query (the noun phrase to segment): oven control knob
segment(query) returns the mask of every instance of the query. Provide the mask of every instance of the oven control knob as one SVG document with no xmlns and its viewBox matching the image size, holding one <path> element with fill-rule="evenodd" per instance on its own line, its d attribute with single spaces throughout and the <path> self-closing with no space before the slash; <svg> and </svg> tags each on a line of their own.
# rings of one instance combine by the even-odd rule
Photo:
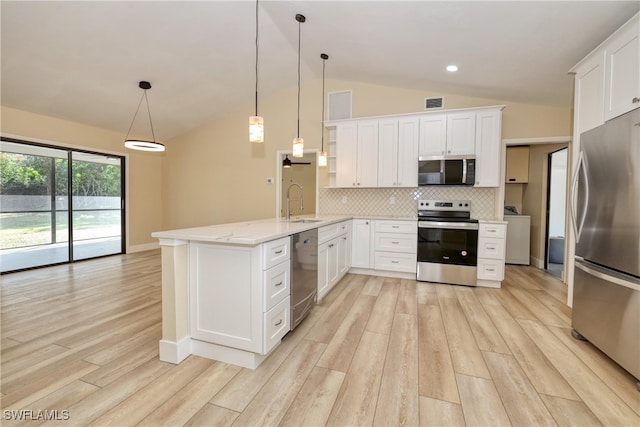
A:
<svg viewBox="0 0 640 427">
<path fill-rule="evenodd" d="M 467 256 L 468 252 L 467 254 L 467 251 L 462 251 L 461 254 L 463 256 Z"/>
</svg>

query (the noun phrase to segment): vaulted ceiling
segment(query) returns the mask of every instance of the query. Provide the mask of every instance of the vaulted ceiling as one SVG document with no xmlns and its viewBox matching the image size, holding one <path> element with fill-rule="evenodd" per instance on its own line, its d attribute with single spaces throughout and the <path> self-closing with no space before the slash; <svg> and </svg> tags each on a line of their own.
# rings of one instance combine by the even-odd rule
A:
<svg viewBox="0 0 640 427">
<path fill-rule="evenodd" d="M 639 10 L 639 1 L 496 1 L 259 1 L 260 91 L 262 97 L 296 85 L 298 30 L 295 13 L 303 13 L 308 20 L 302 26 L 302 81 L 321 77 L 321 51 L 330 54 L 326 77 L 423 90 L 435 88 L 439 91 L 518 102 L 570 107 L 572 99 L 572 78 L 566 71 Z M 254 93 L 255 1 L 147 1 L 139 2 L 103 1 L 1 1 L 1 100 L 3 105 L 123 132 L 127 130 L 141 92 L 136 82 L 147 79 L 154 85 L 149 95 L 157 138 L 167 139 L 253 102 Z M 447 73 L 444 66 L 453 63 L 460 67 L 458 73 Z"/>
</svg>

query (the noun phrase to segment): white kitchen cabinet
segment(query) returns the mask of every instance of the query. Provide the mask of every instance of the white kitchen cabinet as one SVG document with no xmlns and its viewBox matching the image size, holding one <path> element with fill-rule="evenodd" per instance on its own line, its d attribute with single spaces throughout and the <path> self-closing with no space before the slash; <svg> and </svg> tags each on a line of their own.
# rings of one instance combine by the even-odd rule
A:
<svg viewBox="0 0 640 427">
<path fill-rule="evenodd" d="M 411 273 L 416 273 L 417 235 L 417 221 L 374 220 L 374 269 L 378 270 Z"/>
<path fill-rule="evenodd" d="M 493 287 L 499 288 L 504 277 L 505 262 L 506 238 L 507 233 L 506 222 L 490 222 L 480 221 L 479 225 L 477 258 L 478 262 L 477 270 L 478 286 Z"/>
<path fill-rule="evenodd" d="M 190 334 L 193 339 L 263 355 L 268 353 L 290 329 L 290 276 L 290 238 L 286 237 L 252 247 L 212 244 L 195 242 L 190 244 L 189 263 L 189 290 Z"/>
<path fill-rule="evenodd" d="M 575 81 L 575 108 L 578 134 L 594 128 L 604 123 L 604 52 L 600 52 L 595 54 L 582 63 L 576 70 Z"/>
<path fill-rule="evenodd" d="M 606 43 L 605 48 L 605 107 L 604 114 L 605 120 L 609 120 L 634 109 L 640 107 L 640 14 L 637 14 L 614 34 Z"/>
<path fill-rule="evenodd" d="M 463 111 L 450 113 L 433 115 L 426 115 L 420 118 L 420 133 L 419 156 L 421 158 L 449 156 L 475 156 L 475 139 L 476 115 L 475 111 Z"/>
<path fill-rule="evenodd" d="M 501 169 L 502 149 L 501 132 L 502 108 L 496 108 L 494 109 L 481 110 L 476 113 L 476 131 L 475 146 L 476 154 L 475 187 L 499 187 L 501 183 Z"/>
<path fill-rule="evenodd" d="M 505 262 L 509 264 L 513 264 L 530 265 L 530 216 L 524 215 L 505 215 L 504 219 L 507 223 L 506 253 Z"/>
<path fill-rule="evenodd" d="M 336 185 L 340 187 L 377 187 L 378 136 L 378 120 L 358 120 L 338 124 L 336 128 L 337 132 L 336 141 L 337 158 Z"/>
<path fill-rule="evenodd" d="M 372 232 L 371 220 L 365 219 L 354 219 L 352 223 L 352 259 L 351 261 L 352 267 L 369 269 L 372 265 L 371 254 L 371 230 Z"/>
<path fill-rule="evenodd" d="M 378 187 L 417 187 L 418 167 L 419 122 L 417 117 L 402 117 L 402 118 L 379 119 L 379 129 L 378 177 Z"/>
<path fill-rule="evenodd" d="M 319 228 L 318 233 L 318 301 L 320 301 L 347 272 L 351 266 L 351 257 L 350 252 L 351 244 L 350 240 L 351 232 L 351 221 L 343 221 L 343 222 Z"/>
</svg>

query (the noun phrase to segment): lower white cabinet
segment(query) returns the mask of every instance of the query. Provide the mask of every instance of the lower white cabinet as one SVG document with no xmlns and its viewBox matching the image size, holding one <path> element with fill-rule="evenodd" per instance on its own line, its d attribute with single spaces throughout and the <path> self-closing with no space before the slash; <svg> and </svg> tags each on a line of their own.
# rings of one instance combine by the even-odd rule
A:
<svg viewBox="0 0 640 427">
<path fill-rule="evenodd" d="M 374 220 L 374 269 L 379 270 L 412 273 L 416 273 L 417 233 L 417 221 Z"/>
<path fill-rule="evenodd" d="M 189 256 L 189 287 L 190 334 L 193 339 L 263 355 L 269 353 L 290 329 L 290 238 L 286 237 L 252 247 L 194 242 L 190 243 Z"/>
<path fill-rule="evenodd" d="M 319 228 L 318 233 L 319 244 L 318 247 L 318 302 L 322 299 L 347 272 L 351 266 L 351 221 L 343 221 L 343 222 Z"/>
<path fill-rule="evenodd" d="M 490 222 L 480 221 L 479 226 L 477 259 L 478 257 L 477 276 L 479 286 L 496 287 L 500 287 L 500 282 L 504 279 L 505 259 L 506 237 L 506 222 Z"/>
<path fill-rule="evenodd" d="M 354 219 L 352 226 L 352 259 L 351 266 L 357 268 L 363 268 L 367 269 L 372 267 L 371 246 L 372 220 L 366 219 Z"/>
</svg>

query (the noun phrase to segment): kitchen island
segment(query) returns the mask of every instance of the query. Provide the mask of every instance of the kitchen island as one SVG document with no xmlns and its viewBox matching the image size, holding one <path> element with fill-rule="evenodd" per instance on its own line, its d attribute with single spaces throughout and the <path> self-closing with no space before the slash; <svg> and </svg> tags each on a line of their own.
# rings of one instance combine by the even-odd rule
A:
<svg viewBox="0 0 640 427">
<path fill-rule="evenodd" d="M 255 369 L 278 344 L 283 336 L 289 331 L 290 319 L 289 281 L 291 248 L 289 236 L 309 229 L 332 230 L 332 225 L 350 221 L 351 217 L 344 216 L 295 217 L 288 221 L 281 219 L 269 219 L 157 232 L 151 235 L 159 240 L 162 252 L 162 338 L 159 344 L 160 360 L 177 364 L 192 354 Z"/>
</svg>

